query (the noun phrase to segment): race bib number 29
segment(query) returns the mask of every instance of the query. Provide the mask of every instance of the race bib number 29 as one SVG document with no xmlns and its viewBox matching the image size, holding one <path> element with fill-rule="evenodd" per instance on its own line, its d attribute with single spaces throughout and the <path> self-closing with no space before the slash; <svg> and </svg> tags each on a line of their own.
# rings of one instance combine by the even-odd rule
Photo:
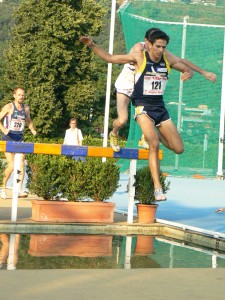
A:
<svg viewBox="0 0 225 300">
<path fill-rule="evenodd" d="M 19 119 L 20 120 L 16 119 L 12 119 L 11 122 L 10 130 L 16 131 L 18 132 L 22 132 L 24 130 L 25 124 L 25 120 Z"/>
</svg>

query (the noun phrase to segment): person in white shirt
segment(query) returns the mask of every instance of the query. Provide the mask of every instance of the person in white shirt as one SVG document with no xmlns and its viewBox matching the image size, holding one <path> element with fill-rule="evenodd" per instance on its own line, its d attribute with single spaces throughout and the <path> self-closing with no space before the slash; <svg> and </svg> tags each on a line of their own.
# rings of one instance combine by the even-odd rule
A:
<svg viewBox="0 0 225 300">
<path fill-rule="evenodd" d="M 70 128 L 66 130 L 64 141 L 64 143 L 62 144 L 67 145 L 82 146 L 83 136 L 81 130 L 77 128 L 77 120 L 76 118 L 72 118 L 71 120 L 70 118 Z"/>
</svg>

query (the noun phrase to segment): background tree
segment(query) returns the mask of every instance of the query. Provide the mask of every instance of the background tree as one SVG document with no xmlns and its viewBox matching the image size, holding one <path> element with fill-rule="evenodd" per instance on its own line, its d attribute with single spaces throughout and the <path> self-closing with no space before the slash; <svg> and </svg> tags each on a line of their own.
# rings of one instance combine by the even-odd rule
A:
<svg viewBox="0 0 225 300">
<path fill-rule="evenodd" d="M 6 46 L 6 44 L 9 38 L 9 31 L 12 25 L 13 25 L 13 21 L 12 14 L 15 8 L 18 7 L 19 3 L 20 0 L 6 0 L 8 1 L 1 2 L 0 5 L 0 80 L 1 84 L 0 95 L 0 99 L 2 99 L 4 95 L 5 83 L 3 79 L 4 66 L 3 53 Z"/>
<path fill-rule="evenodd" d="M 60 131 L 64 132 L 68 118 L 75 115 L 82 120 L 87 120 L 87 117 L 90 113 L 90 109 L 94 107 L 96 100 L 96 88 L 93 83 L 96 79 L 96 64 L 93 60 L 93 54 L 85 51 L 79 41 L 79 37 L 85 33 L 95 36 L 99 33 L 102 24 L 100 21 L 107 10 L 93 0 L 86 1 L 76 0 L 66 0 L 62 1 L 56 0 L 23 0 L 20 5 L 14 16 L 15 20 L 15 24 L 12 30 L 11 38 L 6 53 L 5 76 L 5 80 L 8 84 L 5 99 L 9 99 L 12 87 L 19 85 L 23 86 L 27 93 L 27 103 L 30 105 L 33 119 L 38 131 L 44 136 L 52 137 L 58 135 Z"/>
<path fill-rule="evenodd" d="M 39 124 L 46 137 L 56 136 L 61 138 L 64 134 L 63 130 L 68 126 L 70 117 L 76 115 L 79 119 L 79 125 L 85 135 L 99 136 L 99 133 L 103 132 L 105 105 L 107 64 L 99 59 L 97 56 L 92 57 L 94 62 L 95 72 L 92 71 L 92 86 L 95 87 L 93 94 L 89 94 L 88 102 L 83 100 L 87 99 L 83 96 L 84 87 L 80 84 L 78 88 L 71 85 L 63 97 L 56 97 L 53 88 L 52 81 L 40 84 L 38 83 L 33 87 L 28 85 L 29 101 L 31 105 L 31 110 L 32 116 L 35 120 L 35 123 Z M 20 2 L 25 2 L 22 0 L 7 0 L 0 4 L 0 23 L 2 15 L 4 20 L 0 29 L 0 49 L 4 50 L 9 37 L 9 32 L 14 22 L 12 14 L 18 7 Z M 104 48 L 108 51 L 109 45 L 109 40 L 111 13 L 111 0 L 95 0 L 106 12 L 101 19 L 102 21 L 102 26 L 99 33 L 94 33 L 93 38 Z M 0 91 L 0 106 L 11 99 L 12 94 L 11 89 L 14 85 L 14 80 L 12 81 L 10 76 L 5 76 L 4 81 L 0 70 L 0 78 L 1 82 Z M 117 116 L 116 107 L 116 101 L 114 91 L 114 83 L 117 76 L 123 66 L 113 65 L 112 80 L 112 84 L 110 104 L 109 129 L 111 129 L 113 120 Z M 119 19 L 116 13 L 114 43 L 114 53 L 126 53 L 122 27 Z M 51 114 L 51 101 L 59 110 L 57 114 L 51 118 L 45 116 Z M 30 41 L 31 50 L 30 51 L 29 60 L 34 56 L 40 55 L 36 49 L 32 51 L 32 41 Z M 120 135 L 126 137 L 129 127 L 129 123 L 124 129 L 120 131 Z M 30 3 L 24 14 L 24 9 L 20 7 L 20 12 L 22 9 L 22 17 L 28 14 L 28 9 L 34 3 Z M 0 54 L 0 66 L 2 66 L 2 71 L 8 66 L 5 64 L 3 69 L 3 56 Z M 38 108 L 39 116 L 34 116 L 33 106 Z M 58 125 L 57 132 L 53 132 L 54 123 Z M 59 113 L 62 102 L 63 99 L 64 110 Z M 40 19 L 39 15 L 35 18 L 29 14 L 27 18 Z M 46 94 L 46 101 L 42 101 L 43 93 Z M 52 39 L 52 31 L 46 31 L 46 35 L 49 33 Z M 14 47 L 14 41 L 10 42 L 11 47 Z M 39 66 L 35 66 L 35 67 L 39 73 Z M 61 120 L 61 114 L 65 117 Z M 23 34 L 27 29 L 20 32 Z M 65 23 L 62 18 L 60 22 Z M 4 87 L 2 83 L 7 83 Z M 10 68 L 7 72 L 11 73 Z M 27 68 L 28 64 L 23 66 Z M 37 93 L 38 97 L 34 97 Z M 3 27 L 5 28 L 3 34 Z M 12 69 L 14 67 L 12 62 Z M 61 133 L 58 129 L 60 127 Z"/>
</svg>

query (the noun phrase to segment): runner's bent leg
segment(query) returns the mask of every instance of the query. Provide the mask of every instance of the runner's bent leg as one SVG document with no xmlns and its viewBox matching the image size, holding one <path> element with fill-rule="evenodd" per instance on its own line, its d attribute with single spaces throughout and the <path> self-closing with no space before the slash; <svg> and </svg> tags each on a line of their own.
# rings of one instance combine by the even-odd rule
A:
<svg viewBox="0 0 225 300">
<path fill-rule="evenodd" d="M 120 128 L 121 128 L 127 123 L 128 119 L 128 108 L 130 101 L 129 97 L 127 95 L 119 93 L 117 93 L 117 112 L 118 116 L 117 119 L 114 120 L 113 125 L 113 132 L 116 136 L 117 135 Z"/>
<path fill-rule="evenodd" d="M 173 151 L 177 154 L 182 154 L 184 150 L 184 147 L 183 142 L 179 133 L 176 127 L 172 121 L 173 120 L 169 120 L 162 122 L 160 126 L 157 127 L 157 128 L 159 132 L 159 138 L 161 142 L 162 142 L 164 146 Z"/>
<path fill-rule="evenodd" d="M 13 153 L 5 152 L 5 156 L 7 161 L 7 166 L 5 170 L 4 169 L 3 184 L 3 188 L 6 188 L 7 182 L 13 170 L 14 166 L 14 155 Z"/>
<path fill-rule="evenodd" d="M 110 132 L 109 137 L 110 141 L 110 145 L 115 152 L 119 152 L 120 151 L 120 147 L 118 141 L 118 133 L 119 129 L 123 127 L 126 123 L 128 119 L 128 108 L 130 100 L 129 97 L 124 94 L 118 93 L 117 94 L 117 108 L 118 118 L 114 120 L 113 125 L 113 130 Z"/>
<path fill-rule="evenodd" d="M 14 155 L 13 153 L 5 152 L 6 162 L 7 160 L 7 165 L 4 171 L 2 186 L 1 197 L 2 199 L 6 199 L 7 198 L 6 193 L 6 187 L 8 180 L 9 179 L 14 167 Z"/>
</svg>

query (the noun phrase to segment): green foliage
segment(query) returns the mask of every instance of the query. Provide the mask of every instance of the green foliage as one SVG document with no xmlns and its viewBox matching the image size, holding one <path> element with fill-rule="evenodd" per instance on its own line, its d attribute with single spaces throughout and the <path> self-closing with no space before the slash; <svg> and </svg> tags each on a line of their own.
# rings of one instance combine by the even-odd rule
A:
<svg viewBox="0 0 225 300">
<path fill-rule="evenodd" d="M 139 201 L 139 203 L 144 204 L 155 204 L 154 191 L 154 185 L 152 177 L 148 166 L 138 169 L 135 178 L 135 199 Z M 162 186 L 163 192 L 165 193 L 169 190 L 170 182 L 166 182 L 166 175 L 165 177 L 161 171 L 160 174 L 160 182 Z"/>
<path fill-rule="evenodd" d="M 12 25 L 13 21 L 11 16 L 12 16 L 13 11 L 18 5 L 20 1 L 19 0 L 15 1 L 13 1 L 7 0 L 9 1 L 4 1 L 1 3 L 0 4 L 0 32 L 1 42 L 6 41 L 9 37 L 9 29 Z"/>
<path fill-rule="evenodd" d="M 111 197 L 116 190 L 118 186 L 119 178 L 119 168 L 110 159 L 103 163 L 102 164 L 102 159 L 94 158 L 89 158 L 85 164 L 85 175 L 87 182 L 84 183 L 88 185 L 88 191 L 87 196 L 96 201 L 102 201 Z"/>
<path fill-rule="evenodd" d="M 12 16 L 13 10 L 17 7 L 18 7 L 20 0 L 15 1 L 11 0 L 6 1 L 0 2 L 0 80 L 1 84 L 0 93 L 0 99 L 2 99 L 4 95 L 4 91 L 6 87 L 6 83 L 4 79 L 3 78 L 5 61 L 3 57 L 3 53 L 8 41 L 10 34 L 9 34 L 11 26 L 13 25 L 13 20 Z"/>
<path fill-rule="evenodd" d="M 28 142 L 38 143 L 57 144 L 63 144 L 64 137 L 47 138 L 47 137 L 44 138 L 41 136 L 40 135 L 34 136 L 28 132 L 27 132 L 24 139 L 25 139 L 25 142 L 30 141 Z M 94 137 L 89 135 L 85 135 L 83 141 L 83 146 L 89 146 L 98 147 L 102 147 L 103 145 L 103 139 L 101 138 Z M 121 147 L 125 147 L 127 141 L 119 140 L 119 143 Z M 108 141 L 108 147 L 109 145 L 109 139 Z"/>
<path fill-rule="evenodd" d="M 31 106 L 31 115 L 38 132 L 43 137 L 58 137 L 62 135 L 70 118 L 76 116 L 79 120 L 79 124 L 84 134 L 97 136 L 96 127 L 103 131 L 104 122 L 102 117 L 105 112 L 105 99 L 107 64 L 98 58 L 89 50 L 80 51 L 82 47 L 78 41 L 78 37 L 85 33 L 91 35 L 104 49 L 108 50 L 111 15 L 111 0 L 97 1 L 55 1 L 12 1 L 8 0 L 0 4 L 0 79 L 2 83 L 0 89 L 0 102 L 1 106 L 12 99 L 12 90 L 15 85 L 23 85 L 26 90 L 26 102 Z M 122 26 L 116 14 L 115 27 L 114 53 L 126 53 Z M 109 128 L 112 128 L 113 119 L 117 116 L 115 95 L 113 93 L 115 80 L 122 66 L 113 65 L 111 96 L 109 119 Z M 120 136 L 127 136 L 128 125 L 120 131 Z M 12 18 L 13 11 L 21 3 L 20 7 Z M 3 53 L 6 49 L 6 55 L 3 61 Z M 9 32 L 12 28 L 11 41 Z M 9 45 L 6 44 L 9 39 Z"/>
<path fill-rule="evenodd" d="M 83 145 L 90 146 L 97 146 L 101 147 L 103 144 L 103 140 L 100 138 L 93 138 L 93 137 L 89 135 L 90 136 L 85 136 L 83 140 Z"/>
<path fill-rule="evenodd" d="M 27 162 L 26 171 L 28 176 L 27 187 L 30 191 L 47 200 L 52 200 L 59 194 L 71 201 L 78 201 L 89 198 L 95 201 L 103 201 L 111 197 L 118 187 L 119 177 L 119 169 L 112 160 L 107 160 L 104 164 L 101 159 L 87 157 L 86 162 L 82 161 L 77 161 L 63 156 L 37 155 L 29 155 L 27 158 L 28 164 Z"/>
<path fill-rule="evenodd" d="M 94 138 L 91 136 L 85 136 L 83 140 L 83 145 L 90 146 L 97 146 L 102 147 L 103 145 L 103 139 L 99 138 Z M 119 143 L 120 147 L 125 147 L 126 143 L 126 141 L 120 140 L 119 139 Z M 108 147 L 109 145 L 109 139 L 108 141 Z"/>
<path fill-rule="evenodd" d="M 24 87 L 27 93 L 27 102 L 30 106 L 34 122 L 38 132 L 45 136 L 55 136 L 65 129 L 66 120 L 75 115 L 81 120 L 87 121 L 91 109 L 97 101 L 95 94 L 96 90 L 95 85 L 91 82 L 96 79 L 95 70 L 96 68 L 93 62 L 93 54 L 79 42 L 79 37 L 87 32 L 91 35 L 98 35 L 102 24 L 101 19 L 105 12 L 104 8 L 93 0 L 87 1 L 67 0 L 63 1 L 43 0 L 38 1 L 34 0 L 24 0 L 19 7 L 14 16 L 15 20 L 15 25 L 12 30 L 12 36 L 6 51 L 5 80 L 8 84 L 8 92 L 14 85 L 20 85 Z M 9 99 L 10 94 L 6 93 L 5 98 Z"/>
<path fill-rule="evenodd" d="M 66 158 L 62 156 L 60 158 L 56 156 L 44 155 L 27 155 L 27 163 L 26 170 L 28 177 L 27 186 L 30 191 L 47 200 L 51 200 L 60 192 L 59 187 L 61 183 L 61 176 L 59 176 L 61 170 L 66 163 Z"/>
</svg>

